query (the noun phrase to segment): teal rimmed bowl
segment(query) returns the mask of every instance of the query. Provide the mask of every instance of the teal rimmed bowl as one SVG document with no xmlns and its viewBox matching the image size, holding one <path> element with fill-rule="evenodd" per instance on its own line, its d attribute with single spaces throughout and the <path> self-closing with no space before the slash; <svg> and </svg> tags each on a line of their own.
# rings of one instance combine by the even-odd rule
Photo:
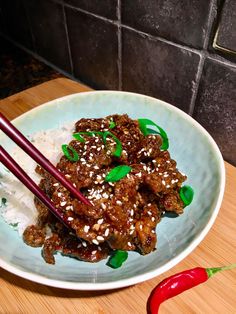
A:
<svg viewBox="0 0 236 314">
<path fill-rule="evenodd" d="M 152 278 L 168 270 L 182 260 L 199 244 L 209 231 L 217 216 L 223 197 L 225 182 L 225 171 L 222 156 L 215 142 L 205 129 L 189 116 L 180 110 L 160 100 L 146 96 L 133 93 L 113 91 L 96 91 L 76 94 L 57 99 L 40 106 L 18 117 L 12 122 L 26 135 L 40 131 L 59 127 L 63 124 L 83 118 L 95 118 L 117 113 L 121 114 L 126 113 L 132 118 L 149 118 L 165 129 L 169 137 L 170 145 L 169 150 L 172 158 L 176 160 L 178 168 L 188 176 L 187 184 L 191 185 L 195 191 L 195 196 L 191 205 L 186 208 L 184 214 L 174 219 L 164 217 L 157 227 L 158 243 L 156 251 L 143 257 L 137 253 L 131 252 L 127 261 L 121 268 L 115 270 L 106 266 L 106 260 L 93 264 L 78 261 L 69 257 L 56 256 L 56 265 L 47 265 L 41 257 L 41 250 L 27 246 L 13 229 L 0 217 L 0 266 L 10 272 L 27 279 L 46 285 L 68 289 L 83 290 L 102 290 L 123 287 L 138 283 Z M 5 135 L 0 133 L 0 143 L 10 152 L 14 145 Z"/>
</svg>

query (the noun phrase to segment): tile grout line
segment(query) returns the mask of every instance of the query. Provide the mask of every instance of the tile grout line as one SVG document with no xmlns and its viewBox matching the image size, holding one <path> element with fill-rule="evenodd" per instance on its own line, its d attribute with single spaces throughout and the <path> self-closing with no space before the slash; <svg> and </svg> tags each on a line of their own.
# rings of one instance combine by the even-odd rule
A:
<svg viewBox="0 0 236 314">
<path fill-rule="evenodd" d="M 207 24 L 207 29 L 205 39 L 203 45 L 203 49 L 201 54 L 197 72 L 196 77 L 196 82 L 193 90 L 188 113 L 191 117 L 193 114 L 194 110 L 198 93 L 201 79 L 205 62 L 205 60 L 209 54 L 208 53 L 207 49 L 209 44 L 211 31 L 212 31 L 212 27 L 215 15 L 214 14 L 215 10 L 217 7 L 216 0 L 213 0 L 211 3 L 208 19 Z"/>
<path fill-rule="evenodd" d="M 32 29 L 31 22 L 29 17 L 28 10 L 26 6 L 24 0 L 22 3 L 26 16 L 27 22 L 29 29 L 32 41 L 32 49 L 35 53 L 37 51 L 36 46 L 36 42 L 34 34 Z"/>
<path fill-rule="evenodd" d="M 199 87 L 201 78 L 202 77 L 203 69 L 206 57 L 206 54 L 203 53 L 200 57 L 200 59 L 196 76 L 196 81 L 190 102 L 188 114 L 191 116 L 192 116 L 194 111 L 196 99 L 198 94 Z"/>
<path fill-rule="evenodd" d="M 214 12 L 217 12 L 217 7 L 216 0 L 212 0 L 209 13 L 207 24 L 207 28 L 206 35 L 203 45 L 203 50 L 206 51 L 207 51 L 208 46 L 210 39 L 210 37 L 215 16 Z M 217 13 L 216 14 L 217 16 Z"/>
<path fill-rule="evenodd" d="M 72 59 L 71 48 L 69 37 L 67 22 L 67 18 L 66 16 L 64 4 L 62 4 L 62 8 L 63 12 L 64 23 L 66 35 L 67 45 L 69 57 L 70 66 L 71 70 L 71 75 L 74 76 L 74 67 Z"/>
<path fill-rule="evenodd" d="M 118 0 L 117 3 L 117 9 L 118 27 L 117 35 L 118 45 L 118 61 L 117 59 L 118 67 L 118 89 L 121 90 L 122 90 L 122 70 L 122 65 L 123 67 L 122 60 L 122 41 L 121 24 L 121 0 Z"/>
</svg>

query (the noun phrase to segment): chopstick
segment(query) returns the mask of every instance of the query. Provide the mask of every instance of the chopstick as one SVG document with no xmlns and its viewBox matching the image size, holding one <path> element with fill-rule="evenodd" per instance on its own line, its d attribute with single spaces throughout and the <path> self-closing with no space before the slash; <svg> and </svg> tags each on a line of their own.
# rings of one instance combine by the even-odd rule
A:
<svg viewBox="0 0 236 314">
<path fill-rule="evenodd" d="M 49 173 L 56 179 L 68 190 L 77 198 L 81 200 L 84 204 L 93 205 L 84 197 L 82 193 L 73 186 L 70 181 L 67 180 L 57 169 L 49 160 L 45 158 L 39 150 L 34 146 L 32 144 L 10 121 L 0 112 L 0 129 L 7 135 L 19 146 L 32 158 Z"/>
<path fill-rule="evenodd" d="M 0 144 L 0 162 L 12 172 L 29 190 L 45 205 L 46 205 L 49 210 L 67 227 L 71 229 L 71 227 L 68 222 L 65 218 L 62 211 L 54 206 L 49 197 L 47 197 L 44 193 L 38 186 L 26 173 L 15 161 L 4 149 Z"/>
</svg>

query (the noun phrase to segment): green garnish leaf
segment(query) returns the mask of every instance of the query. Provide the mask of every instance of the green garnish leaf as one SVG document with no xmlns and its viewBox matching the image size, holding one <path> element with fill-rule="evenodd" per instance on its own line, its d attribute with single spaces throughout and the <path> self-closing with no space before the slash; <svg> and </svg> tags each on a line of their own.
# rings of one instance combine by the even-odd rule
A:
<svg viewBox="0 0 236 314">
<path fill-rule="evenodd" d="M 119 139 L 112 133 L 108 131 L 105 131 L 103 134 L 103 140 L 106 146 L 106 140 L 107 136 L 111 136 L 116 143 L 116 148 L 114 152 L 113 153 L 114 156 L 119 157 L 121 156 L 122 150 L 122 145 Z"/>
<path fill-rule="evenodd" d="M 194 195 L 194 191 L 191 186 L 186 185 L 182 187 L 181 188 L 179 192 L 180 197 L 184 204 L 186 206 L 190 205 L 193 199 Z"/>
<path fill-rule="evenodd" d="M 10 225 L 14 228 L 18 227 L 18 224 L 20 223 L 10 223 Z"/>
<path fill-rule="evenodd" d="M 109 128 L 112 129 L 116 126 L 116 124 L 112 119 L 109 123 Z"/>
<path fill-rule="evenodd" d="M 0 207 L 5 207 L 7 202 L 7 200 L 4 196 L 1 200 L 1 206 Z"/>
<path fill-rule="evenodd" d="M 81 142 L 85 142 L 84 138 L 80 135 L 87 135 L 89 136 L 98 135 L 102 136 L 103 141 L 106 146 L 106 138 L 109 136 L 113 138 L 116 143 L 116 148 L 114 152 L 113 153 L 114 156 L 119 157 L 121 156 L 122 150 L 122 145 L 118 138 L 112 133 L 108 131 L 102 132 L 104 131 L 89 131 L 85 132 L 81 132 L 75 133 L 74 132 L 73 137 Z"/>
<path fill-rule="evenodd" d="M 146 136 L 150 134 L 159 134 L 162 138 L 163 143 L 162 144 L 161 149 L 163 150 L 167 150 L 169 147 L 169 142 L 168 137 L 165 131 L 159 126 L 152 121 L 148 119 L 138 119 L 139 127 L 144 136 Z M 155 126 L 158 130 L 159 131 L 155 131 L 149 128 L 146 127 L 149 126 Z"/>
<path fill-rule="evenodd" d="M 107 182 L 114 182 L 118 181 L 126 176 L 132 169 L 130 166 L 124 165 L 120 165 L 114 168 L 106 175 L 105 180 Z"/>
<path fill-rule="evenodd" d="M 116 250 L 114 253 L 109 259 L 107 263 L 108 266 L 112 268 L 116 269 L 122 266 L 122 264 L 126 261 L 128 257 L 128 253 L 125 251 L 120 250 Z"/>
<path fill-rule="evenodd" d="M 79 160 L 79 156 L 76 150 L 70 146 L 66 144 L 63 144 L 61 147 L 64 154 L 67 158 L 68 160 L 73 161 L 77 161 Z"/>
<path fill-rule="evenodd" d="M 80 132 L 75 133 L 74 132 L 73 137 L 81 142 L 85 142 L 85 139 L 80 135 L 87 135 L 89 136 L 98 135 L 102 136 L 103 134 L 103 132 L 99 131 L 82 131 Z"/>
</svg>

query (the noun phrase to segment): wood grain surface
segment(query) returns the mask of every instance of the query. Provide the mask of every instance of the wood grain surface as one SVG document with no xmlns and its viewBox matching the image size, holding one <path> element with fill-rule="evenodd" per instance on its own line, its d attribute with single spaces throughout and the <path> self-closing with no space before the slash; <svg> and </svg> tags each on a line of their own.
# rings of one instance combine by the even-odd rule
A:
<svg viewBox="0 0 236 314">
<path fill-rule="evenodd" d="M 153 288 L 164 278 L 182 270 L 198 266 L 207 267 L 214 267 L 236 263 L 236 168 L 226 163 L 226 190 L 220 212 L 211 230 L 198 247 L 185 259 L 169 271 L 151 280 L 127 288 L 110 291 L 91 292 L 66 290 L 44 286 L 18 277 L 0 268 L 0 313 L 8 313 L 12 314 L 19 313 L 72 313 L 99 314 L 110 313 L 115 314 L 124 313 L 146 313 L 146 301 Z M 209 314 L 222 313 L 236 313 L 236 270 L 231 270 L 218 274 L 205 283 L 163 303 L 160 309 L 160 313 L 174 314 L 185 313 L 205 313 Z M 45 102 L 59 97 L 78 92 L 90 90 L 90 88 L 64 78 L 60 78 L 29 89 L 0 101 L 0 111 L 11 119 Z"/>
</svg>

